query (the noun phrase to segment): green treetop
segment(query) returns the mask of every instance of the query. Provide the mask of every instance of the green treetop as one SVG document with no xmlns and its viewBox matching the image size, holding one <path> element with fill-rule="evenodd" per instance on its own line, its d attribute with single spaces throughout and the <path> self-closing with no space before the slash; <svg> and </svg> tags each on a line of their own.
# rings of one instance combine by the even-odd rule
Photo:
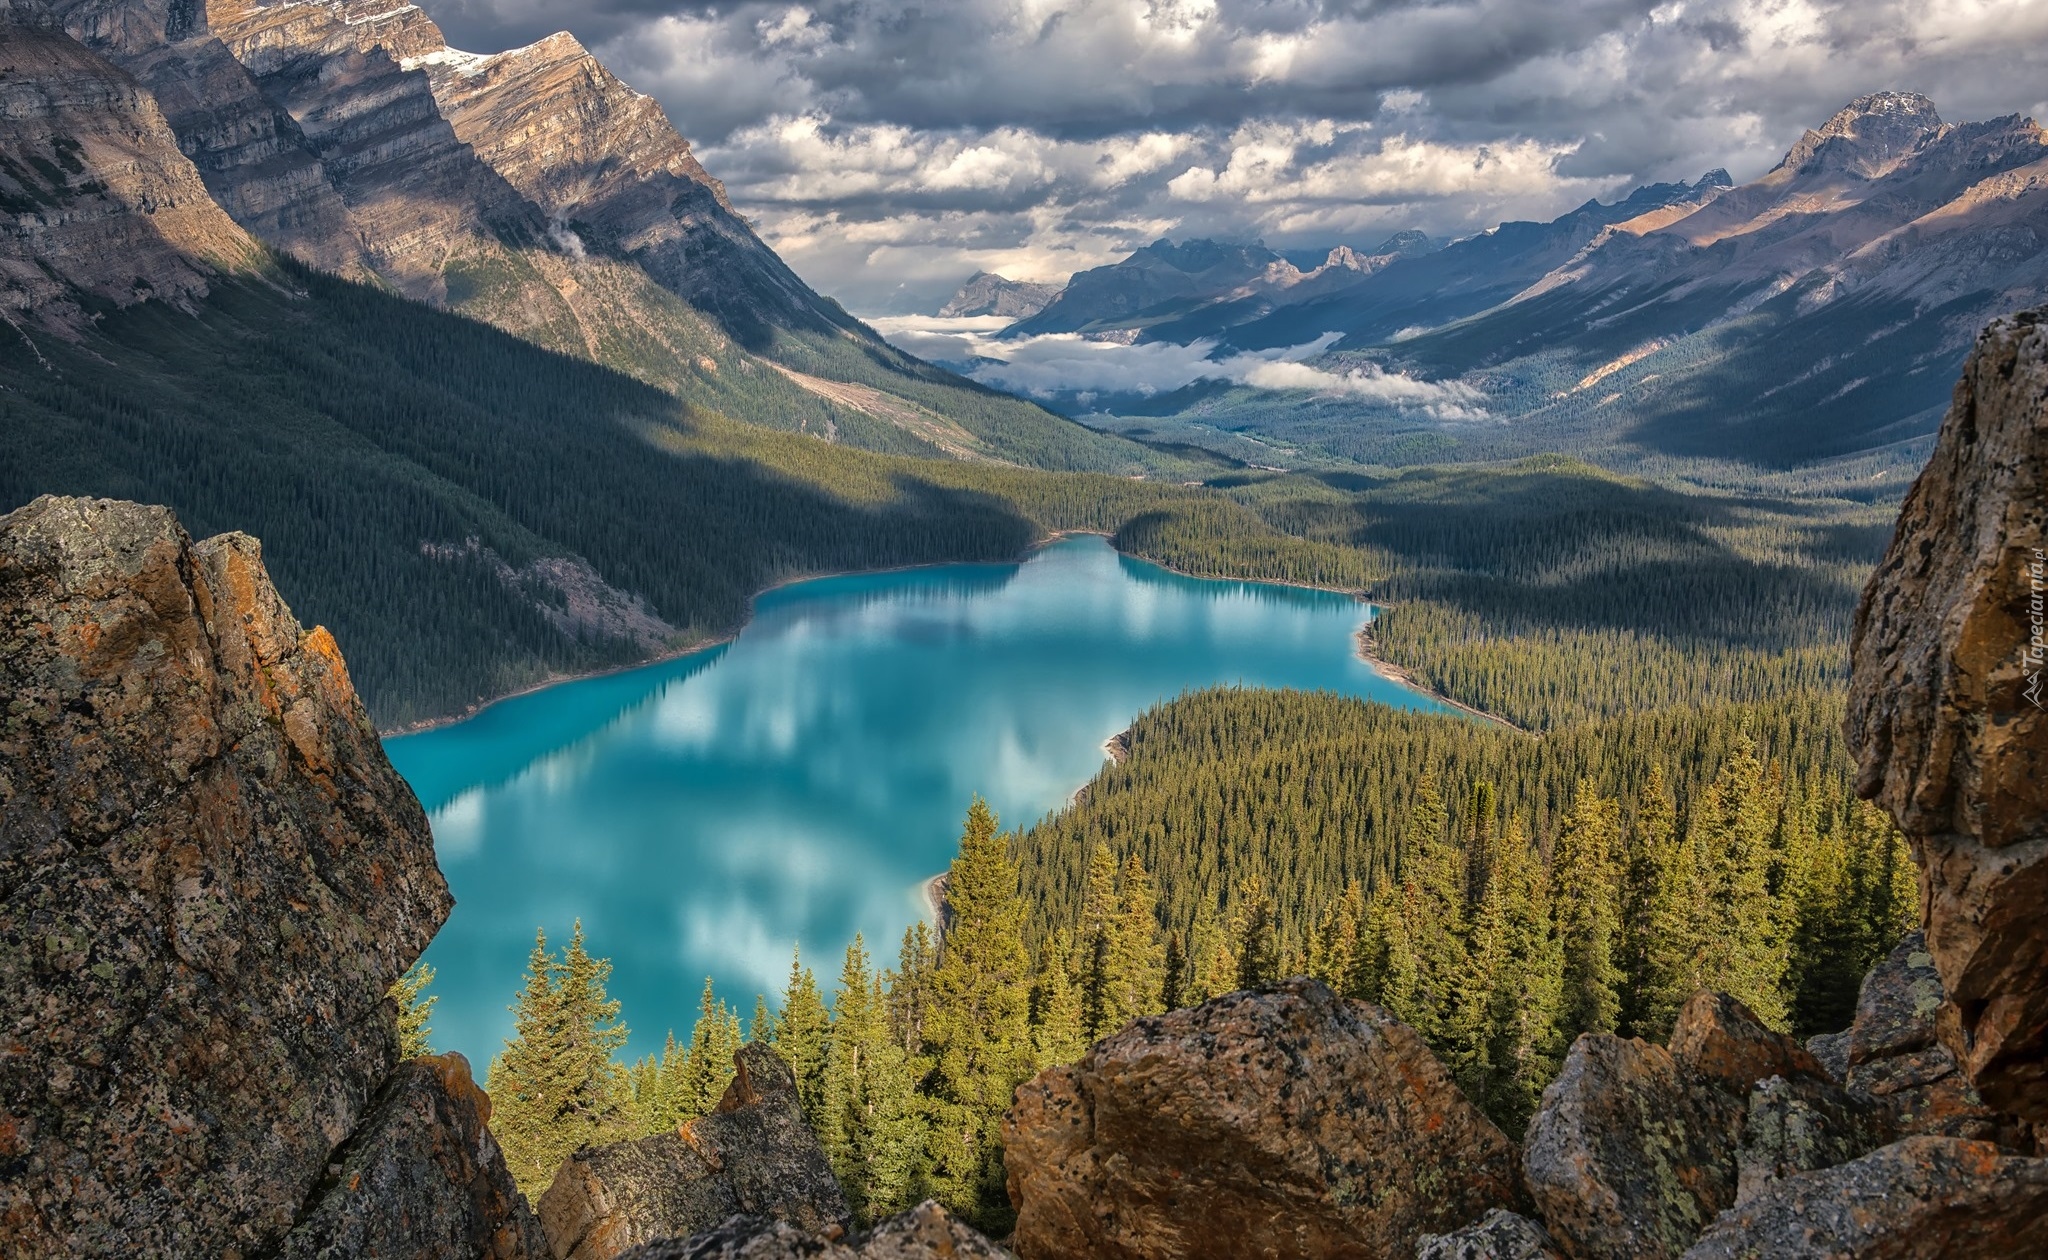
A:
<svg viewBox="0 0 2048 1260">
<path fill-rule="evenodd" d="M 432 1009 L 438 998 L 426 992 L 434 980 L 435 969 L 417 960 L 394 984 L 388 994 L 398 1007 L 398 1029 L 400 1057 L 409 1059 L 432 1054 L 430 1021 Z"/>
</svg>

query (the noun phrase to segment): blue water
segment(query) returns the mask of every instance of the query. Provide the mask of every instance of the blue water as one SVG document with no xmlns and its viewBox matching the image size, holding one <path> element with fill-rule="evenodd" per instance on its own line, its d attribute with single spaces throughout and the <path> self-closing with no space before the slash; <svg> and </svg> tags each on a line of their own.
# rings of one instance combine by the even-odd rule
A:
<svg viewBox="0 0 2048 1260">
<path fill-rule="evenodd" d="M 763 594 L 751 622 L 732 643 L 657 666 L 555 687 L 502 702 L 461 723 L 387 741 L 387 752 L 430 811 L 440 863 L 459 903 L 425 957 L 436 969 L 435 1044 L 487 1063 L 511 1030 L 509 1012 L 537 926 L 557 945 L 580 916 L 591 952 L 613 959 L 612 994 L 622 1000 L 634 1055 L 658 1048 L 669 1029 L 687 1038 L 705 975 L 743 1015 L 782 987 L 797 942 L 828 991 L 845 945 L 861 930 L 879 962 L 891 961 L 904 928 L 927 913 L 921 885 L 951 861 L 965 807 L 978 792 L 1013 826 L 1061 808 L 1104 764 L 1103 743 L 1148 707 L 1187 690 L 1220 684 L 1333 690 L 1415 709 L 1441 707 L 1381 677 L 1355 655 L 1353 636 L 1369 610 L 1347 595 L 1271 585 L 1189 579 L 1117 554 L 1099 537 L 1059 540 L 1020 564 L 951 566 L 810 581 Z"/>
</svg>

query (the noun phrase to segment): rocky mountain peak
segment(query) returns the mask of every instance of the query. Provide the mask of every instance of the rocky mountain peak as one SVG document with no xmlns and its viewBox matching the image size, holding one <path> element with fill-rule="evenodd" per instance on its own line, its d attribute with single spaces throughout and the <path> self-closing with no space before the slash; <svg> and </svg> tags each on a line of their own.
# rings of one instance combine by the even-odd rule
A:
<svg viewBox="0 0 2048 1260">
<path fill-rule="evenodd" d="M 937 314 L 942 318 L 992 316 L 1019 319 L 1027 318 L 1040 312 L 1059 295 L 1062 286 L 1057 284 L 1014 281 L 994 273 L 978 270 L 953 296 Z"/>
<path fill-rule="evenodd" d="M 1859 97 L 1840 110 L 1820 128 L 1808 131 L 1788 153 L 1780 168 L 1802 173 L 1840 171 L 1866 179 L 1877 179 L 1895 169 L 1945 129 L 1933 101 L 1919 94 L 1886 91 Z"/>
</svg>

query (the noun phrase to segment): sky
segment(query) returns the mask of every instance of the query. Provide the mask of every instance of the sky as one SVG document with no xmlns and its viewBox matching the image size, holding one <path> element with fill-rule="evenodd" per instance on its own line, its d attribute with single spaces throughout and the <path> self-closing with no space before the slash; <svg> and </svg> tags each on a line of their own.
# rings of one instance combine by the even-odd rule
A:
<svg viewBox="0 0 2048 1260">
<path fill-rule="evenodd" d="M 1799 136 L 1858 95 L 1881 90 L 1921 91 L 1953 122 L 2020 112 L 2048 120 L 2048 3 L 2043 0 L 1047 0 L 818 0 L 814 3 L 645 0 L 420 0 L 458 48 L 491 53 L 568 28 L 629 84 L 656 97 L 759 232 L 813 285 L 862 315 L 929 313 L 975 270 L 1048 281 L 1115 260 L 1158 237 L 1262 240 L 1274 248 L 1368 247 L 1405 227 L 1453 238 L 1507 219 L 1548 219 L 1584 201 L 1724 167 L 1740 182 L 1764 173 Z"/>
</svg>

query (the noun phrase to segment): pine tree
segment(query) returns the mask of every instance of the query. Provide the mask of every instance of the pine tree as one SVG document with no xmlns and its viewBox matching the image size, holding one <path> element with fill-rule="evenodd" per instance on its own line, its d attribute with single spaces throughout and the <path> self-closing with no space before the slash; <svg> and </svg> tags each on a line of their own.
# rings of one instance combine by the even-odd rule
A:
<svg viewBox="0 0 2048 1260">
<path fill-rule="evenodd" d="M 757 994 L 755 1007 L 747 1026 L 746 1039 L 748 1043 L 761 1042 L 772 1044 L 774 1039 L 774 1022 L 768 1008 L 764 994 Z"/>
<path fill-rule="evenodd" d="M 790 975 L 779 1016 L 774 1020 L 773 1046 L 794 1075 L 801 1107 L 814 1128 L 818 1125 L 823 1103 L 825 1064 L 831 1023 L 811 969 L 802 966 L 800 952 L 793 952 Z"/>
<path fill-rule="evenodd" d="M 1192 1007 L 1237 988 L 1238 960 L 1231 946 L 1229 935 L 1205 907 L 1196 916 L 1190 938 L 1187 968 L 1189 978 L 1182 996 L 1182 1005 Z"/>
<path fill-rule="evenodd" d="M 1753 742 L 1745 733 L 1694 812 L 1693 833 L 1701 878 L 1701 895 L 1697 903 L 1699 955 L 1697 986 L 1726 992 L 1746 1003 L 1767 1025 L 1783 1031 L 1789 1024 L 1782 984 L 1788 960 L 1784 916 L 1774 903 L 1770 881 L 1779 856 L 1773 847 L 1779 805 Z"/>
<path fill-rule="evenodd" d="M 514 1007 L 515 1033 L 491 1067 L 486 1084 L 494 1102 L 493 1125 L 515 1180 L 530 1197 L 538 1197 L 563 1160 L 581 1146 L 615 1137 L 629 1122 L 627 1084 L 611 1056 L 623 1045 L 628 1031 L 617 1020 L 619 1005 L 604 994 L 611 964 L 587 955 L 579 922 L 560 961 L 549 955 L 544 934 L 537 933 L 525 984 Z"/>
<path fill-rule="evenodd" d="M 1116 982 L 1112 972 L 1118 904 L 1116 892 L 1117 864 L 1109 846 L 1099 843 L 1091 850 L 1085 877 L 1081 919 L 1078 934 L 1080 964 L 1079 977 L 1084 1028 L 1091 1041 L 1106 1035 L 1121 1023 L 1111 1025 L 1114 1017 L 1112 990 Z"/>
<path fill-rule="evenodd" d="M 1462 856 L 1444 834 L 1448 818 L 1433 778 L 1427 775 L 1420 781 L 1403 840 L 1404 858 L 1402 913 L 1408 947 L 1412 950 L 1415 980 L 1410 1015 L 1402 1015 L 1428 1040 L 1443 1035 L 1456 1000 L 1456 988 L 1464 968 L 1466 871 Z"/>
<path fill-rule="evenodd" d="M 1404 1021 L 1418 1028 L 1421 1012 L 1417 997 L 1419 965 L 1410 932 L 1412 888 L 1391 883 L 1380 888 L 1368 903 L 1350 985 L 1346 986 L 1345 994 L 1379 1004 Z"/>
<path fill-rule="evenodd" d="M 399 1057 L 409 1059 L 433 1054 L 430 1021 L 432 1009 L 438 998 L 426 992 L 435 978 L 435 968 L 417 961 L 394 983 L 388 994 L 398 1007 Z"/>
<path fill-rule="evenodd" d="M 1621 974 L 1614 961 L 1616 928 L 1619 917 L 1615 852 L 1620 830 L 1619 804 L 1600 796 L 1591 781 L 1581 780 L 1572 807 L 1562 821 L 1553 851 L 1551 879 L 1553 913 L 1564 956 L 1562 1022 L 1569 1033 L 1612 1032 L 1619 1012 L 1618 984 Z"/>
<path fill-rule="evenodd" d="M 1187 1006 L 1192 980 L 1187 952 L 1180 931 L 1169 933 L 1164 958 L 1162 992 L 1162 1006 L 1169 1011 L 1181 1009 Z"/>
<path fill-rule="evenodd" d="M 1644 1036 L 1661 1041 L 1653 1011 L 1663 1005 L 1658 995 L 1669 990 L 1674 950 L 1668 934 L 1676 929 L 1681 908 L 1674 903 L 1681 889 L 1677 879 L 1680 852 L 1676 835 L 1675 809 L 1660 766 L 1652 764 L 1641 792 L 1632 826 L 1627 831 L 1622 862 L 1619 922 L 1614 960 L 1621 973 L 1618 1031 L 1627 1036 Z"/>
<path fill-rule="evenodd" d="M 1229 933 L 1230 952 L 1237 964 L 1232 989 L 1247 989 L 1273 983 L 1280 978 L 1280 960 L 1273 902 L 1262 881 L 1247 875 L 1238 884 Z"/>
<path fill-rule="evenodd" d="M 1163 1011 L 1164 957 L 1159 939 L 1156 890 L 1142 862 L 1134 852 L 1125 862 L 1119 887 L 1116 914 L 1109 933 L 1103 1002 L 1103 1027 L 1097 1037 L 1119 1030 L 1134 1019 Z"/>
<path fill-rule="evenodd" d="M 1498 862 L 1497 819 L 1498 805 L 1496 787 L 1490 782 L 1481 780 L 1474 783 L 1468 807 L 1465 847 L 1467 878 L 1466 898 L 1468 907 L 1477 908 L 1484 899 L 1494 868 Z"/>
<path fill-rule="evenodd" d="M 1544 1089 L 1557 1073 L 1567 1041 L 1562 1024 L 1564 954 L 1555 932 L 1545 874 L 1518 822 L 1511 822 L 1502 837 L 1489 901 L 1496 907 L 1498 935 L 1488 1002 L 1485 1102 L 1487 1113 L 1508 1133 L 1519 1138 Z"/>
<path fill-rule="evenodd" d="M 1069 960 L 1074 949 L 1070 935 L 1062 930 L 1049 944 L 1038 969 L 1040 976 L 1035 1004 L 1037 1016 L 1033 1032 L 1038 1069 L 1075 1062 L 1084 1053 L 1089 1043 L 1084 1029 L 1080 989 L 1073 982 Z"/>
<path fill-rule="evenodd" d="M 716 996 L 712 979 L 707 975 L 700 999 L 699 1012 L 676 1091 L 676 1106 L 680 1119 L 686 1120 L 710 1114 L 715 1110 L 735 1074 L 734 1057 L 741 1043 L 739 1020 L 730 1007 Z"/>
<path fill-rule="evenodd" d="M 887 976 L 888 1012 L 892 1034 L 909 1059 L 926 1055 L 925 1023 L 930 1004 L 930 988 L 936 953 L 928 926 L 921 920 L 905 931 L 899 952 L 898 967 Z"/>
<path fill-rule="evenodd" d="M 1325 907 L 1311 936 L 1305 972 L 1339 992 L 1343 992 L 1356 970 L 1360 936 L 1366 912 L 1363 890 L 1357 879 L 1348 882 L 1342 895 Z"/>
<path fill-rule="evenodd" d="M 1006 1233 L 1012 1218 L 1003 1183 L 998 1126 L 1017 1085 L 1032 1073 L 1034 1054 L 1028 1027 L 1029 964 L 1022 937 L 1023 907 L 1018 895 L 1018 876 L 992 810 L 978 797 L 970 807 L 947 889 L 953 917 L 940 941 L 939 958 L 931 979 L 931 1004 L 925 1015 L 925 1039 L 934 1057 L 932 1174 L 939 1201 L 988 1232 Z"/>
</svg>

